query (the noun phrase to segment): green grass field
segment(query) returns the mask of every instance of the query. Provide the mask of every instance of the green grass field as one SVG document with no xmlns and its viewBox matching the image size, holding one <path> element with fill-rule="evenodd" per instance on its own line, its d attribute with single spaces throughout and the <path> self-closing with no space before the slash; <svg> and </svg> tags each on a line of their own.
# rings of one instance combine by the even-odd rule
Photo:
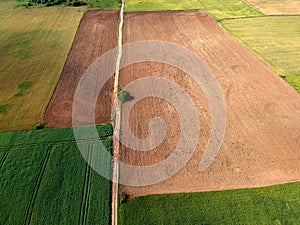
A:
<svg viewBox="0 0 300 225">
<path fill-rule="evenodd" d="M 300 43 L 300 16 L 273 16 L 271 17 L 253 18 L 243 19 L 225 20 L 221 22 L 222 26 L 233 36 L 250 49 L 267 64 L 279 75 L 286 76 L 286 81 L 290 83 L 299 93 L 300 87 Z"/>
<path fill-rule="evenodd" d="M 125 11 L 140 11 L 163 10 L 176 10 L 199 9 L 203 9 L 207 10 L 210 14 L 216 18 L 233 18 L 251 16 L 255 16 L 262 15 L 262 13 L 253 8 L 246 4 L 241 0 L 230 0 L 226 1 L 218 0 L 211 0 L 207 1 L 203 0 L 162 0 L 158 1 L 146 0 L 127 0 L 125 4 Z"/>
<path fill-rule="evenodd" d="M 120 221 L 122 225 L 149 224 L 161 225 L 166 224 L 172 225 L 183 224 L 187 225 L 202 224 L 209 224 L 213 225 L 226 224 L 230 225 L 237 224 L 299 224 L 300 218 L 300 182 L 260 188 L 246 189 L 223 191 L 200 193 L 167 194 L 163 195 L 154 195 L 136 198 L 128 200 L 120 206 Z"/>
<path fill-rule="evenodd" d="M 0 224 L 45 224 L 49 225 L 66 224 L 103 224 L 108 225 L 110 221 L 111 187 L 111 183 L 99 175 L 89 167 L 80 154 L 73 136 L 73 132 L 71 128 L 56 129 L 50 129 L 46 128 L 42 130 L 35 130 L 19 132 L 4 133 L 0 134 L 0 155 L 1 159 L 0 164 Z M 112 145 L 112 141 L 108 137 L 112 135 L 112 127 L 108 124 L 98 126 L 98 133 L 106 147 L 111 151 Z M 91 150 L 93 147 L 92 141 L 81 141 L 81 143 L 89 143 Z M 110 167 L 110 162 L 106 162 L 109 169 Z"/>
<path fill-rule="evenodd" d="M 17 2 L 10 0 L 5 1 L 0 1 L 0 104 L 0 132 L 7 131 L 28 129 L 42 120 L 44 112 L 51 97 L 70 49 L 73 39 L 83 13 L 85 8 L 63 7 L 52 7 L 25 9 L 24 7 L 20 8 L 14 8 Z"/>
</svg>

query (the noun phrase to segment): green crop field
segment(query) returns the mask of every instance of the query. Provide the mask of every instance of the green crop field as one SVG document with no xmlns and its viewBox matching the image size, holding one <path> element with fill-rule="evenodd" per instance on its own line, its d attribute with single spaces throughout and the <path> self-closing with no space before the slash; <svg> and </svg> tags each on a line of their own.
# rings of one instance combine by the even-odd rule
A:
<svg viewBox="0 0 300 225">
<path fill-rule="evenodd" d="M 50 7 L 25 9 L 25 7 L 19 8 L 14 8 L 16 1 L 6 0 L 8 1 L 0 1 L 0 106 L 0 132 L 7 131 L 28 129 L 42 120 L 44 112 L 51 97 L 61 72 L 69 51 L 80 20 L 85 8 L 63 7 Z"/>
<path fill-rule="evenodd" d="M 269 17 L 226 20 L 221 22 L 222 26 L 233 36 L 250 49 L 267 64 L 279 75 L 286 77 L 285 79 L 300 93 L 300 66 L 300 16 L 273 16 Z"/>
<path fill-rule="evenodd" d="M 207 1 L 203 0 L 162 0 L 158 1 L 146 0 L 127 0 L 125 3 L 125 9 L 128 11 L 140 11 L 163 10 L 175 10 L 198 9 L 203 9 L 207 10 L 210 14 L 216 18 L 233 18 L 251 16 L 258 16 L 263 14 L 250 6 L 246 4 L 241 0 L 230 0 L 226 1 L 218 0 L 211 0 Z"/>
<path fill-rule="evenodd" d="M 89 167 L 81 155 L 74 140 L 72 128 L 50 129 L 46 128 L 41 130 L 35 130 L 19 132 L 4 133 L 0 134 L 0 155 L 1 159 L 0 164 L 0 224 L 45 224 L 49 225 L 66 224 L 109 224 L 110 220 L 111 190 L 111 183 L 107 180 L 99 175 Z M 108 137 L 112 135 L 112 127 L 108 124 L 97 126 L 98 134 L 109 151 L 111 151 L 112 145 L 112 140 Z M 81 140 L 81 144 L 89 144 L 89 148 L 93 149 L 93 144 L 92 140 Z M 107 167 L 110 168 L 110 162 L 105 162 Z"/>
<path fill-rule="evenodd" d="M 198 193 L 167 194 L 163 195 L 154 195 L 134 198 L 127 201 L 121 205 L 119 210 L 120 216 L 120 224 L 125 225 L 129 225 L 152 224 L 159 225 L 167 224 L 171 225 L 180 224 L 192 225 L 197 224 L 209 224 L 213 225 L 226 224 L 230 225 L 235 224 L 299 224 L 300 218 L 300 182 L 292 183 L 260 188 L 246 189 Z"/>
</svg>

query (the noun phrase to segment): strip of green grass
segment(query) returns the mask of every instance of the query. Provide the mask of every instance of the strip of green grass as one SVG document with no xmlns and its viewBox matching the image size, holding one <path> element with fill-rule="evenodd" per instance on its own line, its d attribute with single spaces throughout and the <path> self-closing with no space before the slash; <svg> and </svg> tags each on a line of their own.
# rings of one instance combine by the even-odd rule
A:
<svg viewBox="0 0 300 225">
<path fill-rule="evenodd" d="M 300 16 L 271 16 L 273 17 L 253 18 L 243 19 L 225 20 L 221 22 L 222 26 L 231 34 L 251 50 L 267 64 L 279 75 L 287 76 L 286 80 L 297 90 L 299 91 L 300 87 L 299 83 L 300 67 Z"/>
<path fill-rule="evenodd" d="M 246 4 L 241 0 L 230 0 L 226 1 L 218 0 L 211 0 L 207 1 L 203 0 L 163 0 L 159 1 L 145 0 L 127 0 L 124 8 L 128 11 L 140 11 L 163 10 L 176 10 L 199 9 L 203 9 L 207 10 L 210 14 L 219 19 L 224 18 L 231 18 L 253 16 L 257 16 L 262 15 L 262 13 L 253 8 Z"/>
<path fill-rule="evenodd" d="M 42 120 L 46 108 L 58 80 L 69 51 L 80 20 L 85 9 L 84 8 L 64 7 L 37 8 L 27 9 L 25 7 L 17 8 L 15 6 L 18 2 L 11 0 L 0 1 L 0 106 L 0 132 L 16 130 L 22 130 L 30 128 Z"/>
<path fill-rule="evenodd" d="M 0 224 L 22 224 L 26 221 L 31 224 L 77 224 L 83 221 L 87 224 L 109 224 L 110 219 L 111 189 L 111 183 L 107 180 L 88 167 L 77 147 L 73 134 L 72 128 L 54 129 L 46 129 L 35 131 L 13 132 L 0 134 L 1 152 L 2 157 L 5 152 L 9 152 L 0 170 Z M 112 128 L 109 124 L 97 126 L 98 133 L 104 144 L 111 152 L 112 142 L 108 137 L 112 135 Z M 88 168 L 90 172 L 89 178 L 84 183 L 85 177 L 85 172 Z M 85 141 L 81 140 L 81 144 L 88 143 L 93 151 L 93 143 L 89 141 Z M 83 201 L 83 192 L 87 186 L 87 198 Z M 80 219 L 83 212 L 83 214 L 82 221 Z M 109 166 L 110 162 L 106 162 Z"/>
<path fill-rule="evenodd" d="M 285 79 L 299 94 L 300 92 L 300 75 L 290 75 L 284 78 Z"/>
<path fill-rule="evenodd" d="M 180 224 L 217 224 L 226 224 L 230 225 L 235 224 L 298 224 L 300 220 L 300 182 L 292 183 L 261 188 L 245 189 L 200 193 L 164 194 L 166 195 L 153 195 L 131 199 L 121 205 L 119 210 L 121 223 L 125 225 L 146 224 L 156 224 L 154 225 L 167 224 L 171 225 Z"/>
</svg>

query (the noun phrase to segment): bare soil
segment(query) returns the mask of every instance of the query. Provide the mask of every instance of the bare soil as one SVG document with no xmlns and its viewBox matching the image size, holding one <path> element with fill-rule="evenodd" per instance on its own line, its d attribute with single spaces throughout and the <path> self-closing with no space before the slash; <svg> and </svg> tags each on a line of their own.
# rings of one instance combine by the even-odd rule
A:
<svg viewBox="0 0 300 225">
<path fill-rule="evenodd" d="M 245 0 L 245 2 L 261 11 L 262 12 L 267 15 L 293 15 L 300 14 L 300 1 L 296 0 L 268 0 L 264 1 L 258 0 Z"/>
<path fill-rule="evenodd" d="M 76 88 L 82 76 L 88 67 L 101 55 L 117 46 L 117 42 L 119 19 L 119 10 L 103 11 L 92 10 L 85 13 L 79 27 L 74 40 L 73 45 L 52 98 L 49 104 L 44 117 L 44 122 L 51 127 L 61 127 L 72 126 L 72 104 Z M 111 120 L 111 111 L 112 101 L 111 97 L 113 90 L 113 78 L 107 81 L 104 87 L 100 92 L 96 108 L 96 123 L 103 123 Z"/>
<path fill-rule="evenodd" d="M 180 11 L 174 12 L 167 11 L 163 12 L 131 12 L 125 14 L 123 39 L 125 43 L 142 40 L 162 40 L 176 43 L 190 50 L 206 63 L 214 74 L 220 86 L 227 107 L 227 125 L 225 137 L 220 151 L 215 160 L 209 168 L 202 172 L 197 169 L 211 131 L 211 112 L 206 98 L 202 91 L 190 77 L 178 69 L 164 64 L 153 62 L 146 62 L 131 65 L 121 70 L 120 79 L 121 87 L 141 77 L 152 76 L 164 77 L 178 83 L 191 97 L 196 107 L 201 126 L 198 146 L 192 158 L 185 167 L 174 176 L 167 180 L 158 184 L 142 187 L 122 186 L 122 191 L 131 197 L 136 196 L 158 193 L 188 192 L 226 189 L 261 186 L 298 180 L 300 179 L 300 95 L 247 49 L 225 32 L 210 15 L 203 11 Z M 121 144 L 120 156 L 122 161 L 132 165 L 149 165 L 163 160 L 171 154 L 177 144 L 180 132 L 180 125 L 178 115 L 173 106 L 161 99 L 150 97 L 144 99 L 136 104 L 130 114 L 130 123 L 132 131 L 137 137 L 146 138 L 149 134 L 148 124 L 150 119 L 157 115 L 165 120 L 168 129 L 166 137 L 156 149 L 146 152 L 133 151 Z"/>
</svg>

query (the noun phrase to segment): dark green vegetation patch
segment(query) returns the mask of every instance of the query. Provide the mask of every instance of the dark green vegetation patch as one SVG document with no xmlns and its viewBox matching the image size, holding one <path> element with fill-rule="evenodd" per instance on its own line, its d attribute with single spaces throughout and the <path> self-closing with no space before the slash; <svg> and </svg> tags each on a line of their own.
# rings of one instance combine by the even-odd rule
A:
<svg viewBox="0 0 300 225">
<path fill-rule="evenodd" d="M 29 1 L 23 0 L 18 0 L 17 2 L 22 6 L 28 7 L 39 6 L 47 6 L 45 7 L 60 5 L 77 7 L 86 5 L 90 7 L 98 7 L 104 9 L 109 9 L 116 8 L 120 7 L 121 1 L 122 0 L 27 0 Z"/>
</svg>

